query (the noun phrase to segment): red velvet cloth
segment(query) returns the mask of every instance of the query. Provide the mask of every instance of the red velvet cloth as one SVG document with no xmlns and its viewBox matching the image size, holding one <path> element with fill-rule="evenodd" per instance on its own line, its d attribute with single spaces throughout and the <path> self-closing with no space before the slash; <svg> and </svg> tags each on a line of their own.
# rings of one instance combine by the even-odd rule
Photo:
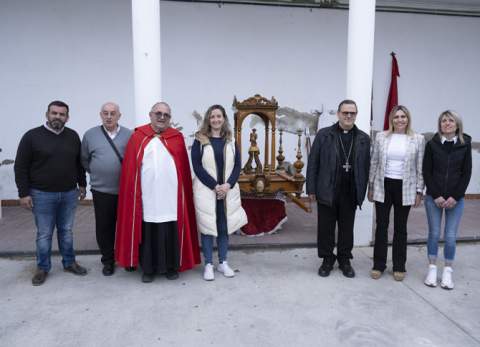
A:
<svg viewBox="0 0 480 347">
<path fill-rule="evenodd" d="M 242 206 L 246 212 L 248 219 L 248 223 L 240 229 L 245 235 L 256 235 L 264 233 L 270 233 L 276 230 L 277 227 L 285 220 L 286 216 L 285 202 L 279 199 L 265 198 L 242 198 Z"/>
</svg>

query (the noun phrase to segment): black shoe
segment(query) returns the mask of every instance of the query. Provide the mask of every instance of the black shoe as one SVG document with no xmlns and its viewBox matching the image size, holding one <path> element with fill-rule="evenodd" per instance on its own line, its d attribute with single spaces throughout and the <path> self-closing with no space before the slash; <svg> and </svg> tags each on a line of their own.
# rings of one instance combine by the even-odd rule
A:
<svg viewBox="0 0 480 347">
<path fill-rule="evenodd" d="M 114 264 L 105 264 L 102 270 L 103 275 L 106 276 L 112 276 L 114 274 L 115 268 Z"/>
<path fill-rule="evenodd" d="M 125 270 L 127 272 L 134 272 L 136 271 L 136 267 L 126 267 Z"/>
<path fill-rule="evenodd" d="M 146 274 L 145 272 L 142 276 L 142 282 L 145 283 L 150 283 L 154 281 L 154 279 L 155 275 L 153 274 Z"/>
<path fill-rule="evenodd" d="M 37 269 L 32 279 L 32 285 L 34 286 L 38 286 L 42 285 L 45 281 L 48 274 L 49 273 L 41 269 Z"/>
<path fill-rule="evenodd" d="M 72 274 L 83 276 L 87 274 L 87 270 L 83 267 L 78 264 L 77 262 L 73 262 L 72 264 L 64 268 L 64 271 L 67 272 L 74 273 Z"/>
<path fill-rule="evenodd" d="M 175 270 L 168 270 L 166 274 L 166 278 L 169 280 L 175 280 L 179 278 L 179 275 L 177 271 Z"/>
<path fill-rule="evenodd" d="M 351 278 L 355 277 L 355 272 L 353 268 L 350 263 L 351 262 L 346 262 L 339 265 L 339 268 L 342 272 L 344 276 L 348 278 Z"/>
<path fill-rule="evenodd" d="M 333 263 L 335 262 L 328 258 L 324 258 L 323 262 L 318 271 L 318 275 L 322 277 L 328 277 L 333 268 Z"/>
</svg>

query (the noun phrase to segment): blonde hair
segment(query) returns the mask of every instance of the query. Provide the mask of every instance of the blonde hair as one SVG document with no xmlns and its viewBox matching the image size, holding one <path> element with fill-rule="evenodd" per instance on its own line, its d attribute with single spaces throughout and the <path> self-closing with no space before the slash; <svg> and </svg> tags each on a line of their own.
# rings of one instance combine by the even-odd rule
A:
<svg viewBox="0 0 480 347">
<path fill-rule="evenodd" d="M 456 134 L 460 142 L 460 143 L 464 144 L 465 142 L 463 135 L 463 123 L 461 117 L 455 112 L 451 110 L 447 110 L 443 112 L 439 115 L 438 122 L 438 131 L 439 135 L 443 134 L 441 130 L 441 123 L 443 118 L 450 118 L 454 120 L 456 124 L 457 127 Z"/>
<path fill-rule="evenodd" d="M 414 132 L 411 127 L 411 115 L 409 111 L 405 106 L 401 105 L 398 105 L 394 106 L 389 114 L 389 128 L 387 132 L 387 136 L 394 132 L 393 118 L 398 111 L 402 111 L 407 117 L 408 121 L 405 133 L 410 136 L 414 134 Z"/>
<path fill-rule="evenodd" d="M 198 133 L 211 138 L 211 134 L 210 117 L 212 112 L 217 109 L 220 110 L 223 116 L 224 120 L 220 133 L 221 137 L 229 141 L 232 139 L 232 132 L 230 124 L 226 114 L 226 112 L 223 106 L 216 104 L 209 107 L 206 112 L 199 130 Z"/>
</svg>

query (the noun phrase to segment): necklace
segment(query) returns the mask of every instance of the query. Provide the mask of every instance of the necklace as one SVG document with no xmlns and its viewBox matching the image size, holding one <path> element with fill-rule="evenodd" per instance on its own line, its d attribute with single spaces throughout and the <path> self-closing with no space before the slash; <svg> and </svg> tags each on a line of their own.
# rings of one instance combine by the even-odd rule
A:
<svg viewBox="0 0 480 347">
<path fill-rule="evenodd" d="M 351 141 L 349 150 L 347 155 L 343 142 L 341 136 L 339 136 L 339 138 L 341 145 L 342 150 L 345 157 L 345 164 L 341 166 L 343 167 L 347 173 L 348 173 L 351 167 L 352 167 L 349 163 L 349 159 L 352 151 L 354 139 L 353 140 L 353 135 Z"/>
</svg>

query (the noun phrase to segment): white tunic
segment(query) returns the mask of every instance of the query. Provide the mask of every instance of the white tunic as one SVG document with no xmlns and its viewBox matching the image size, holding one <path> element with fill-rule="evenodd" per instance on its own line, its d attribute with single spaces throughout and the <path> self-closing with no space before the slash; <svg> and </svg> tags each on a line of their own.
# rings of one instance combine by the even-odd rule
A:
<svg viewBox="0 0 480 347">
<path fill-rule="evenodd" d="M 142 200 L 143 208 L 143 222 L 159 223 L 177 220 L 177 193 L 178 183 L 175 163 L 172 157 L 164 145 L 159 138 L 155 137 L 149 142 L 145 148 L 142 162 L 141 175 Z"/>
<path fill-rule="evenodd" d="M 407 135 L 403 134 L 391 134 L 390 137 L 391 137 L 386 155 L 386 160 L 385 177 L 396 179 L 403 179 L 404 167 L 403 168 L 406 155 L 407 143 Z"/>
</svg>

